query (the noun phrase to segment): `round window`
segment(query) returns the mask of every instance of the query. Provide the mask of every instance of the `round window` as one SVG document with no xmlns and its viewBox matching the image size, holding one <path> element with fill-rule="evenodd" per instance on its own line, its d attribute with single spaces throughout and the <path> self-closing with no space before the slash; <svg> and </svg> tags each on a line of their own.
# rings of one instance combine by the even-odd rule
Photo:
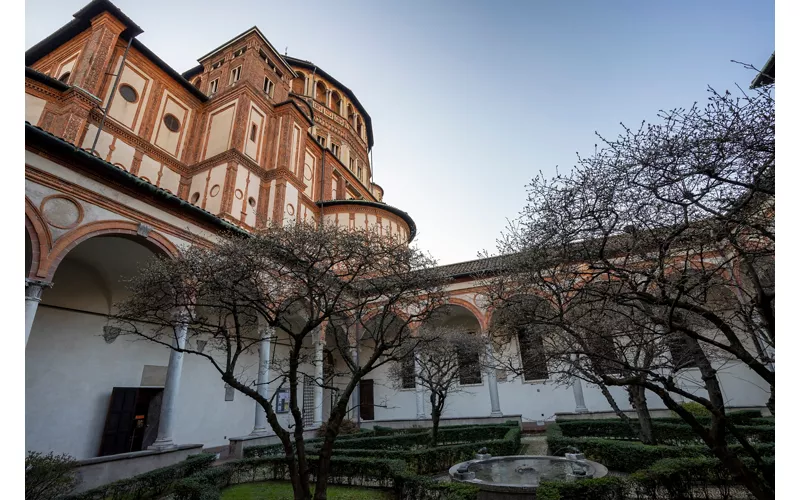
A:
<svg viewBox="0 0 800 500">
<path fill-rule="evenodd" d="M 136 91 L 130 85 L 124 84 L 119 88 L 119 92 L 123 99 L 131 103 L 135 103 L 138 97 Z"/>
<path fill-rule="evenodd" d="M 191 203 L 195 204 L 199 201 L 200 193 L 198 192 L 194 192 L 196 193 L 192 194 L 191 199 L 190 198 Z"/>
<path fill-rule="evenodd" d="M 256 205 L 256 201 L 254 197 L 249 197 L 248 199 L 248 203 L 251 207 L 255 207 Z"/>
<path fill-rule="evenodd" d="M 170 114 L 166 114 L 163 119 L 164 123 L 168 130 L 173 132 L 177 132 L 180 128 L 180 123 L 178 119 L 174 115 Z"/>
</svg>

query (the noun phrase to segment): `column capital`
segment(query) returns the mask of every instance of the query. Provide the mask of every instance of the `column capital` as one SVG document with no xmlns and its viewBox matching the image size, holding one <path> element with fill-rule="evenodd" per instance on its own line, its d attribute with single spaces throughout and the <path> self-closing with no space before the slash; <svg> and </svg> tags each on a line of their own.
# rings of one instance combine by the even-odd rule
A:
<svg viewBox="0 0 800 500">
<path fill-rule="evenodd" d="M 26 278 L 25 282 L 26 288 L 25 294 L 26 300 L 40 301 L 44 289 L 52 287 L 53 283 L 51 282 Z"/>
</svg>

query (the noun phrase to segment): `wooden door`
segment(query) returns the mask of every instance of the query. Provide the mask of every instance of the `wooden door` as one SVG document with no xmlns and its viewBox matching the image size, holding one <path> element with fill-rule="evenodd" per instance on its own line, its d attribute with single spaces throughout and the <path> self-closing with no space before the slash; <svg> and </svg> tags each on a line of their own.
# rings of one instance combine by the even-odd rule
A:
<svg viewBox="0 0 800 500">
<path fill-rule="evenodd" d="M 373 380 L 369 379 L 364 379 L 360 381 L 359 392 L 359 400 L 360 416 L 362 420 L 374 420 L 374 403 Z"/>
<path fill-rule="evenodd" d="M 99 456 L 111 455 L 130 451 L 131 443 L 134 427 L 134 422 L 137 394 L 138 388 L 124 388 L 117 387 L 113 388 L 105 425 L 103 432 Z"/>
</svg>

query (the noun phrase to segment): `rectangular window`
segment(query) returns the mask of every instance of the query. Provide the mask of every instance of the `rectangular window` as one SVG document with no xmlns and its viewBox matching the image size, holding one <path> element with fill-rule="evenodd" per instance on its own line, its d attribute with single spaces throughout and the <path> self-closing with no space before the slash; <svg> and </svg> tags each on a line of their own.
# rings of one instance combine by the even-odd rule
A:
<svg viewBox="0 0 800 500">
<path fill-rule="evenodd" d="M 411 389 L 415 388 L 415 367 L 414 354 L 412 353 L 402 360 L 402 389 Z"/>
<path fill-rule="evenodd" d="M 326 143 L 326 138 L 322 136 L 317 136 L 317 140 L 320 145 L 324 148 Z"/>
<path fill-rule="evenodd" d="M 214 80 L 210 82 L 209 92 L 210 94 L 214 94 L 217 92 L 219 79 L 214 79 Z"/>
<path fill-rule="evenodd" d="M 459 367 L 459 384 L 464 385 L 479 384 L 482 382 L 481 375 L 479 355 L 477 352 L 467 351 L 457 349 L 456 353 Z"/>
<path fill-rule="evenodd" d="M 224 60 L 225 59 L 222 59 L 212 64 L 211 69 L 213 70 L 219 68 L 223 64 Z"/>
<path fill-rule="evenodd" d="M 362 173 L 363 175 L 363 170 L 361 166 L 358 166 L 357 169 L 357 178 L 363 182 Z"/>
<path fill-rule="evenodd" d="M 610 374 L 619 373 L 621 368 L 621 359 L 615 345 L 614 339 L 611 332 L 604 334 L 592 334 L 586 339 L 586 343 L 590 352 L 589 357 L 590 361 L 595 372 L 599 374 Z"/>
<path fill-rule="evenodd" d="M 251 126 L 250 138 L 250 142 L 251 141 L 255 142 L 256 140 L 257 130 L 257 126 L 254 122 Z"/>
<path fill-rule="evenodd" d="M 339 158 L 339 146 L 336 144 L 331 143 L 331 150 L 335 157 Z"/>
<path fill-rule="evenodd" d="M 234 58 L 240 56 L 245 53 L 247 46 L 243 47 L 234 52 Z"/>
<path fill-rule="evenodd" d="M 265 77 L 264 84 L 264 91 L 268 96 L 272 98 L 274 93 L 274 85 L 272 81 L 269 78 Z"/>
<path fill-rule="evenodd" d="M 235 68 L 231 71 L 230 80 L 229 84 L 233 84 L 237 82 L 240 78 L 242 66 L 240 65 Z"/>
<path fill-rule="evenodd" d="M 351 171 L 354 171 L 355 169 L 355 160 L 354 158 L 350 158 L 349 161 L 349 167 Z"/>
<path fill-rule="evenodd" d="M 525 381 L 543 380 L 548 378 L 548 374 L 544 349 L 543 340 L 540 333 L 523 328 L 518 331 L 519 353 L 522 359 L 523 377 Z"/>
</svg>

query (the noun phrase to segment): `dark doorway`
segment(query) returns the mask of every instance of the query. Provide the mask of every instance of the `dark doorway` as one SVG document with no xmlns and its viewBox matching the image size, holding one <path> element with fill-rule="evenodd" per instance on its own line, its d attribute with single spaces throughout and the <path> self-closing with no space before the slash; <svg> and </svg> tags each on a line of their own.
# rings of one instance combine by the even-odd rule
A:
<svg viewBox="0 0 800 500">
<path fill-rule="evenodd" d="M 373 380 L 369 379 L 364 379 L 360 381 L 359 390 L 359 400 L 360 416 L 362 420 L 374 420 L 374 403 Z"/>
<path fill-rule="evenodd" d="M 99 456 L 103 456 L 142 450 L 147 448 L 155 439 L 157 432 L 163 388 L 125 388 L 115 387 L 112 391 L 107 416 L 100 447 Z"/>
</svg>

